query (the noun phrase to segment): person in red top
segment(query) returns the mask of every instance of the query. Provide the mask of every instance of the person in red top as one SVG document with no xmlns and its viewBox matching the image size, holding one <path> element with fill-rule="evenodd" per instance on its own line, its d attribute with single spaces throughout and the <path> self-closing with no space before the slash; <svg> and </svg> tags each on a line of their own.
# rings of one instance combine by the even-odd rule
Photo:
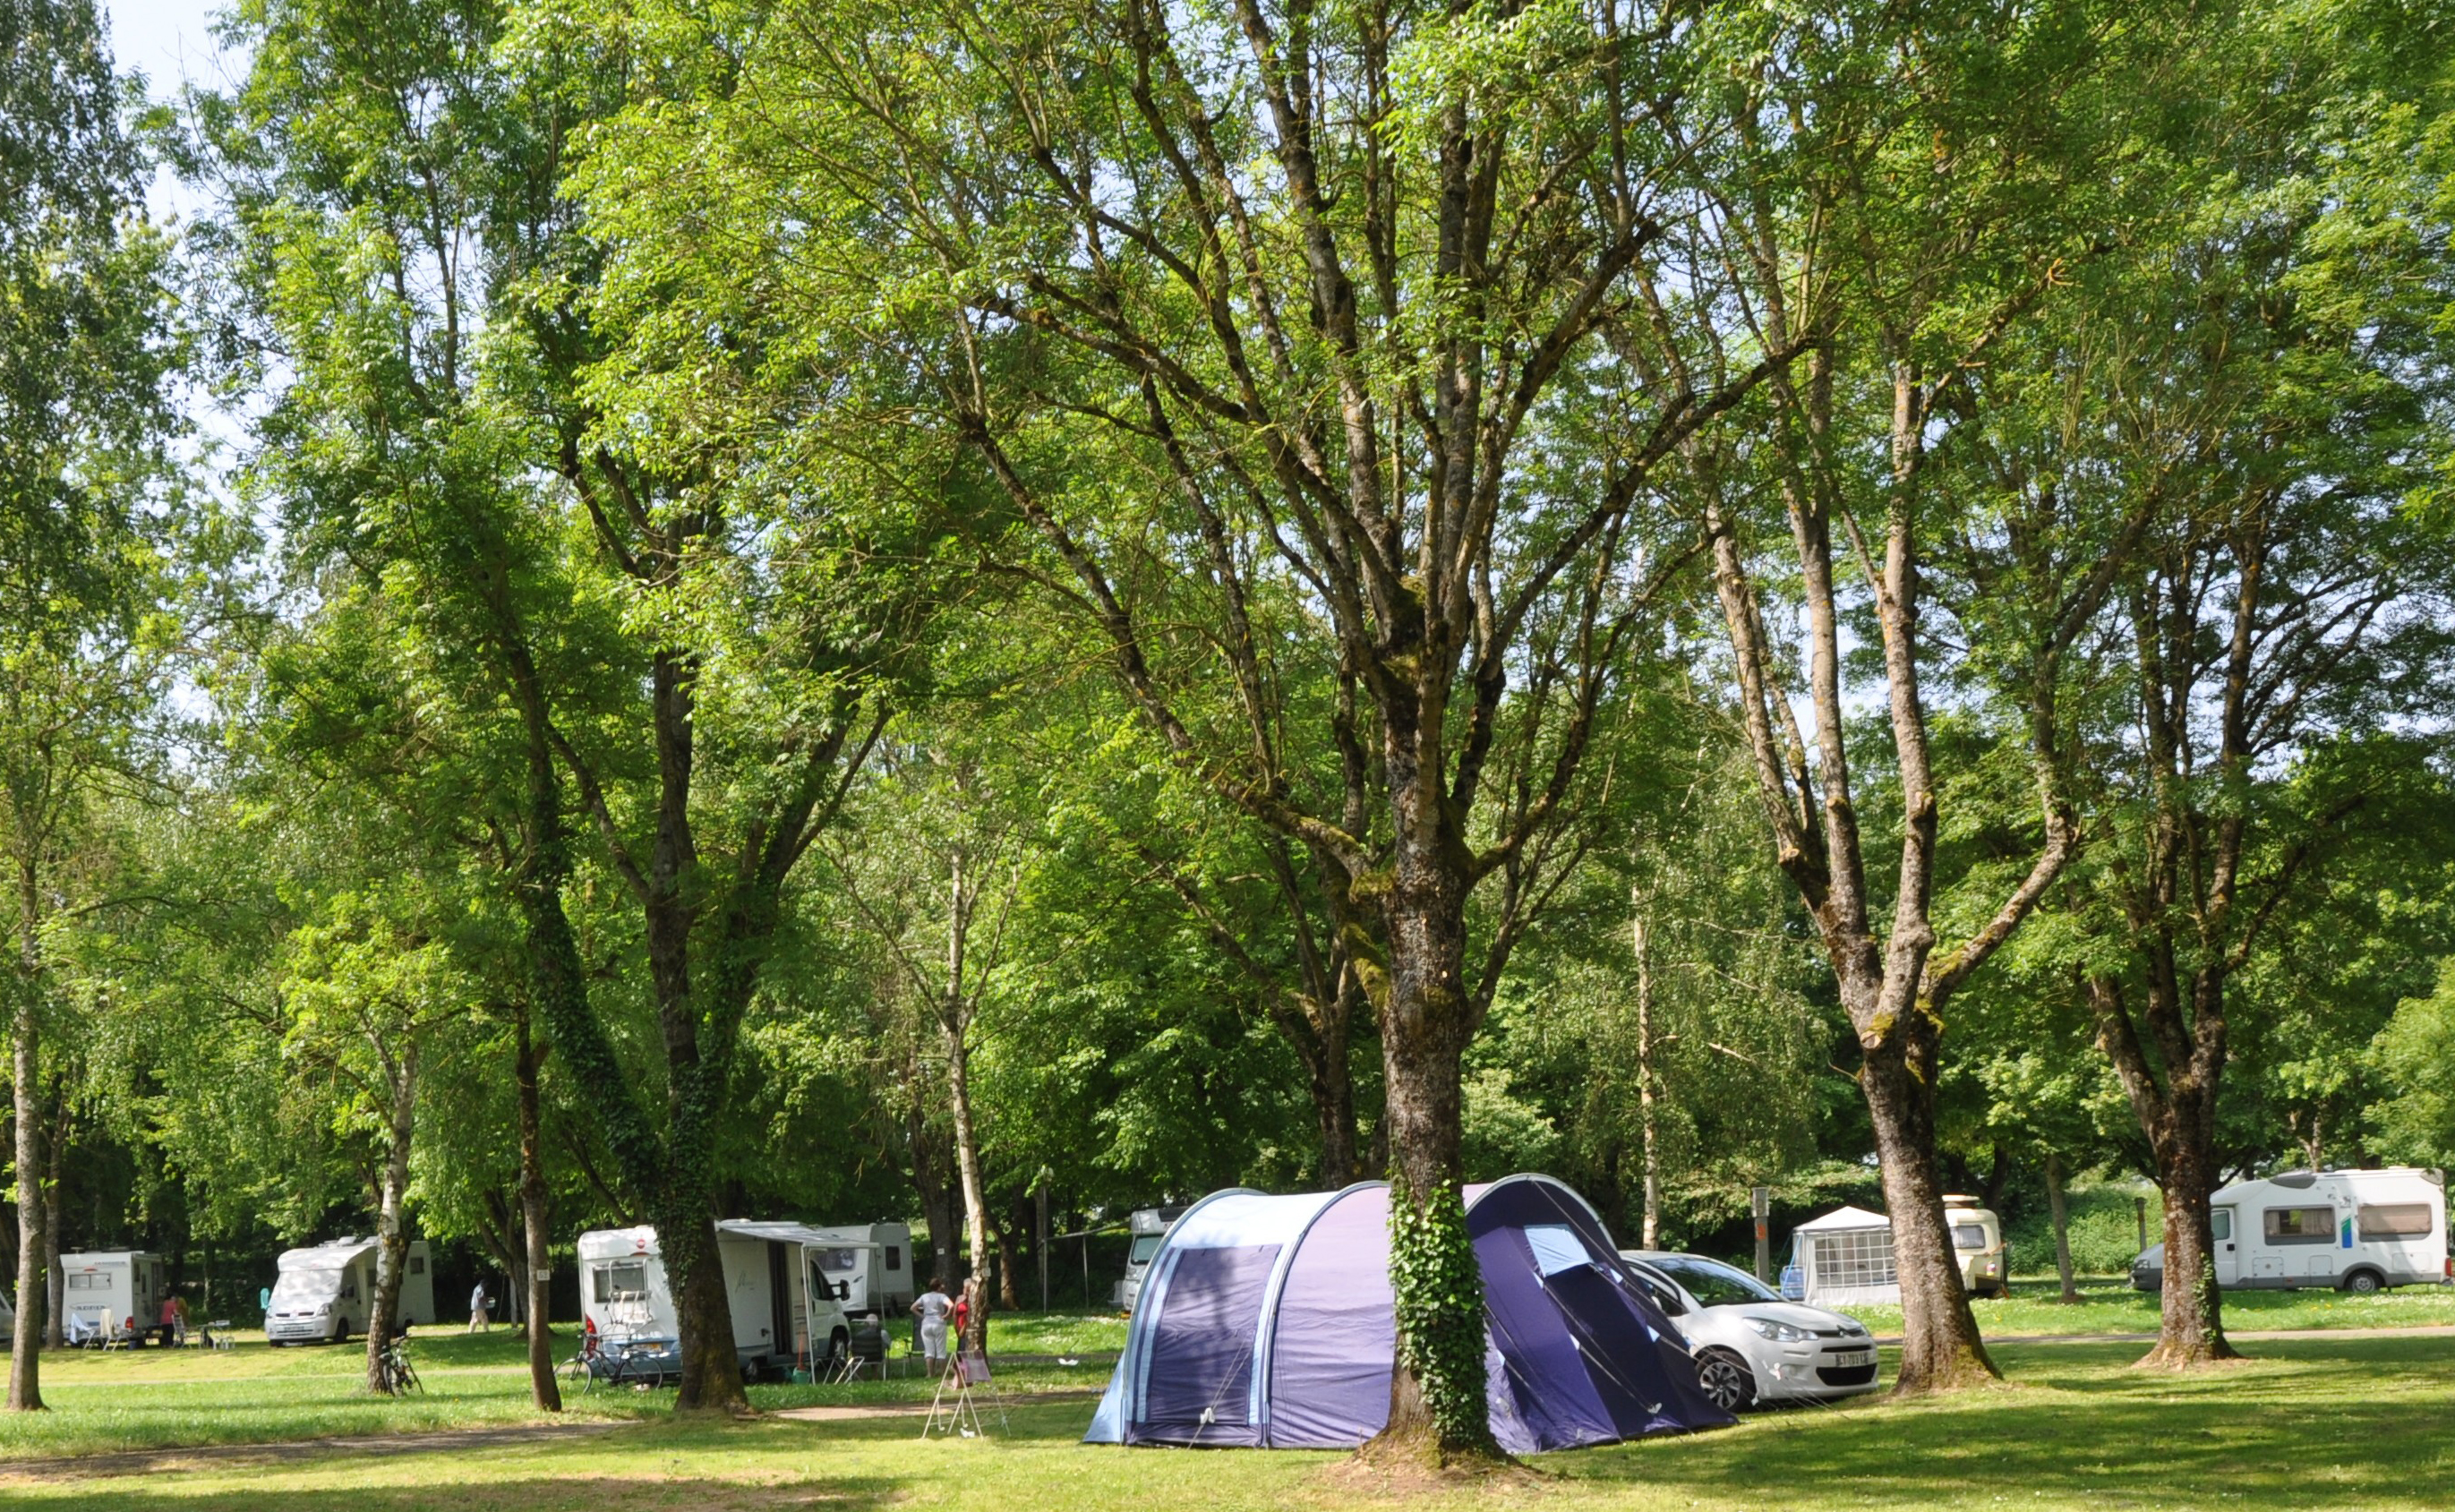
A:
<svg viewBox="0 0 2455 1512">
<path fill-rule="evenodd" d="M 175 1296 L 165 1297 L 161 1305 L 156 1331 L 160 1344 L 167 1348 L 174 1343 L 179 1320 L 178 1310 L 178 1300 Z"/>
</svg>

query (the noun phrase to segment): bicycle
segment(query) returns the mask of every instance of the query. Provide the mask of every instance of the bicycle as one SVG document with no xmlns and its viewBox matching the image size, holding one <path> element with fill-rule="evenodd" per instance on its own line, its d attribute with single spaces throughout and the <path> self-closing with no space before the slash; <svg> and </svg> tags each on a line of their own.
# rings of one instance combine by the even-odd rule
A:
<svg viewBox="0 0 2455 1512">
<path fill-rule="evenodd" d="M 383 1390 L 391 1396 L 402 1396 L 414 1392 L 423 1394 L 423 1385 L 406 1352 L 406 1336 L 394 1338 L 387 1345 L 378 1359 L 378 1379 Z"/>
</svg>

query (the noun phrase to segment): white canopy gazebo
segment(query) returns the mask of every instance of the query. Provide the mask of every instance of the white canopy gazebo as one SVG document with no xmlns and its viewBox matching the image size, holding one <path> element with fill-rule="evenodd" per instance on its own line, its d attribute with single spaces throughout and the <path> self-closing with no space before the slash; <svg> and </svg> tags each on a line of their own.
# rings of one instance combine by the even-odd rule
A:
<svg viewBox="0 0 2455 1512">
<path fill-rule="evenodd" d="M 1793 1263 L 1798 1272 L 1805 1303 L 1819 1306 L 1898 1305 L 1900 1297 L 1890 1221 L 1886 1216 L 1847 1205 L 1798 1225 L 1794 1231 Z"/>
</svg>

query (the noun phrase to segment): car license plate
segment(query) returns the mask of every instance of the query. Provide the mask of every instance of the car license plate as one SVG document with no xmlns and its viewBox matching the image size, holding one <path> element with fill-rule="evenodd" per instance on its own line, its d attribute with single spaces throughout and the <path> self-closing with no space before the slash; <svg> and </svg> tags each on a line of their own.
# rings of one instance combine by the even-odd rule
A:
<svg viewBox="0 0 2455 1512">
<path fill-rule="evenodd" d="M 1874 1349 L 1862 1349 L 1832 1352 L 1828 1357 L 1828 1364 L 1839 1367 L 1863 1366 L 1875 1363 L 1877 1357 Z"/>
</svg>

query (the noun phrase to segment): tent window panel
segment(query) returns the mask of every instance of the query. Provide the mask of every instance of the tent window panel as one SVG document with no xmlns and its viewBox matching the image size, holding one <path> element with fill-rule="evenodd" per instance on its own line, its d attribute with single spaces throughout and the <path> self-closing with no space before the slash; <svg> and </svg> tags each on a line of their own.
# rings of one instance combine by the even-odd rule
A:
<svg viewBox="0 0 2455 1512">
<path fill-rule="evenodd" d="M 1897 1284 L 1897 1270 L 1888 1230 L 1867 1229 L 1814 1236 L 1814 1259 L 1817 1282 L 1824 1287 L 1880 1287 Z"/>
<path fill-rule="evenodd" d="M 2427 1237 L 2433 1230 L 2433 1218 L 2430 1206 L 2425 1203 L 2362 1204 L 2358 1211 L 2358 1229 L 2362 1240 L 2398 1240 Z"/>
</svg>

